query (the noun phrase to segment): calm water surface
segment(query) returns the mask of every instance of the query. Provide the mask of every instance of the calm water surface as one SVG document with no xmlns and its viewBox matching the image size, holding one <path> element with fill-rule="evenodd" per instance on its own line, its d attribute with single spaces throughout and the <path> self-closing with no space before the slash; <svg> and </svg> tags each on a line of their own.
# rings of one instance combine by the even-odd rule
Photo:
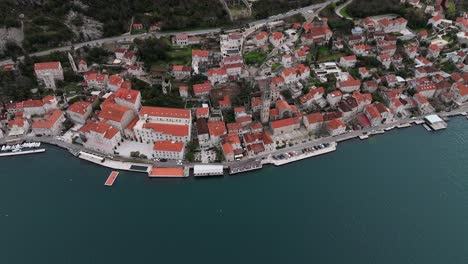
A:
<svg viewBox="0 0 468 264">
<path fill-rule="evenodd" d="M 277 168 L 269 166 L 260 171 L 222 178 L 198 179 L 150 179 L 142 174 L 122 172 L 112 188 L 106 188 L 103 184 L 111 170 L 78 159 L 61 149 L 50 147 L 45 154 L 0 159 L 0 263 L 16 264 L 21 263 L 49 264 L 62 263 L 332 263 L 395 263 L 456 264 L 468 262 L 468 121 L 462 117 L 450 121 L 448 130 L 428 134 L 421 126 L 386 133 L 362 142 L 355 140 L 340 144 L 336 152 Z"/>
</svg>

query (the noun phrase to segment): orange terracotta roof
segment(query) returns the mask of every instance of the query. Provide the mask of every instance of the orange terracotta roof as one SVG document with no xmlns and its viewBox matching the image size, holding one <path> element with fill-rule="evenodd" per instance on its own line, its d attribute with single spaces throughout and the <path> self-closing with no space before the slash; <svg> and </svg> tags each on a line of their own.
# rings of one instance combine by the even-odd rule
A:
<svg viewBox="0 0 468 264">
<path fill-rule="evenodd" d="M 14 119 L 8 122 L 8 128 L 10 129 L 14 127 L 15 126 L 20 127 L 24 127 L 24 125 L 25 125 L 27 121 L 26 122 L 23 118 L 19 117 L 15 117 Z"/>
<path fill-rule="evenodd" d="M 182 152 L 184 147 L 184 143 L 182 142 L 169 141 L 165 140 L 167 141 L 156 141 L 154 145 L 153 150 L 157 151 L 172 152 Z"/>
<path fill-rule="evenodd" d="M 195 95 L 200 94 L 206 93 L 210 92 L 211 88 L 211 84 L 210 82 L 206 82 L 202 84 L 194 84 L 193 86 L 193 90 Z"/>
<path fill-rule="evenodd" d="M 55 62 L 49 62 L 35 63 L 34 65 L 34 69 L 35 71 L 48 70 L 56 70 L 60 68 L 61 67 L 61 63 L 57 61 Z"/>
<path fill-rule="evenodd" d="M 285 35 L 281 32 L 275 32 L 270 36 L 275 40 L 279 40 L 283 38 L 284 36 Z"/>
<path fill-rule="evenodd" d="M 197 117 L 201 116 L 205 116 L 209 114 L 209 108 L 207 107 L 198 107 L 200 108 L 196 108 L 196 115 Z"/>
<path fill-rule="evenodd" d="M 196 56 L 203 57 L 208 57 L 209 53 L 209 51 L 205 50 L 192 50 L 192 57 Z"/>
<path fill-rule="evenodd" d="M 225 69 L 223 68 L 212 68 L 208 70 L 207 75 L 209 77 L 213 76 L 214 75 L 226 75 L 227 73 Z"/>
<path fill-rule="evenodd" d="M 113 103 L 109 103 L 111 104 L 108 104 L 101 110 L 99 114 L 99 118 L 110 120 L 117 122 L 121 122 L 124 116 L 127 112 L 131 111 L 131 109 L 127 107 Z"/>
<path fill-rule="evenodd" d="M 52 110 L 46 115 L 45 119 L 36 121 L 32 123 L 32 128 L 42 128 L 49 129 L 53 127 L 56 123 L 63 115 L 62 111 L 57 109 L 56 110 Z"/>
<path fill-rule="evenodd" d="M 27 108 L 42 107 L 44 104 L 45 103 L 41 100 L 26 100 L 28 101 L 23 101 L 23 108 Z"/>
<path fill-rule="evenodd" d="M 313 124 L 323 122 L 323 115 L 320 113 L 314 113 L 304 116 L 306 117 L 309 124 Z"/>
<path fill-rule="evenodd" d="M 115 98 L 119 98 L 132 103 L 135 103 L 141 91 L 128 89 L 120 88 L 114 93 Z"/>
<path fill-rule="evenodd" d="M 121 85 L 120 87 L 124 89 L 131 89 L 132 85 L 130 81 L 124 81 Z"/>
<path fill-rule="evenodd" d="M 167 168 L 161 167 L 153 167 L 149 175 L 151 177 L 184 177 L 184 168 L 182 167 L 165 167 Z"/>
<path fill-rule="evenodd" d="M 108 82 L 109 85 L 117 86 L 121 87 L 120 86 L 123 82 L 124 81 L 123 78 L 117 75 L 113 75 L 109 77 Z"/>
<path fill-rule="evenodd" d="M 190 110 L 184 109 L 175 108 L 153 107 L 147 106 L 143 106 L 140 111 L 139 115 L 142 116 L 146 115 L 151 116 L 157 117 L 176 118 L 188 119 L 192 116 L 190 114 Z"/>
<path fill-rule="evenodd" d="M 208 123 L 208 127 L 210 136 L 214 137 L 218 137 L 219 136 L 224 135 L 227 133 L 225 123 L 222 121 L 209 121 Z"/>
<path fill-rule="evenodd" d="M 173 136 L 180 137 L 188 136 L 189 134 L 189 126 L 187 125 L 164 124 L 162 124 L 164 123 L 144 123 L 142 128 L 147 128 L 151 129 L 156 132 Z"/>
<path fill-rule="evenodd" d="M 275 129 L 294 125 L 298 124 L 298 120 L 295 119 L 297 118 L 289 118 L 285 119 L 277 120 L 271 122 L 271 127 Z"/>
<path fill-rule="evenodd" d="M 376 118 L 380 117 L 380 113 L 379 112 L 375 106 L 376 105 L 370 104 L 365 106 L 365 109 L 370 116 L 372 118 Z"/>
<path fill-rule="evenodd" d="M 346 124 L 342 121 L 339 119 L 335 119 L 331 120 L 328 124 L 329 128 L 333 130 L 335 130 L 341 127 L 346 127 Z"/>
<path fill-rule="evenodd" d="M 268 33 L 264 31 L 261 32 L 255 36 L 256 40 L 261 41 L 259 40 L 265 39 L 268 35 Z"/>
<path fill-rule="evenodd" d="M 105 138 L 110 139 L 117 135 L 119 132 L 119 130 L 115 128 L 103 121 L 98 121 L 100 122 L 89 122 L 83 126 L 80 130 L 81 131 L 85 133 L 88 133 L 92 131 L 103 135 L 104 137 Z"/>
<path fill-rule="evenodd" d="M 234 154 L 234 152 L 233 148 L 231 144 L 226 142 L 227 143 L 222 144 L 222 147 L 224 154 Z"/>
</svg>

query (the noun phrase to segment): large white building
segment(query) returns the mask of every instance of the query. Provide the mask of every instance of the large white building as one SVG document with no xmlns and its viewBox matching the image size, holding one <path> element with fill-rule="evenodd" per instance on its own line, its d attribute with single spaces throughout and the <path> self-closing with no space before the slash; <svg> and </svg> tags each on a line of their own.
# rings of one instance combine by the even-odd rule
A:
<svg viewBox="0 0 468 264">
<path fill-rule="evenodd" d="M 127 126 L 134 118 L 137 115 L 130 108 L 120 105 L 113 103 L 104 106 L 98 116 L 101 121 L 105 121 L 121 131 L 123 131 Z"/>
<path fill-rule="evenodd" d="M 91 103 L 83 101 L 78 101 L 80 102 L 76 102 L 70 106 L 67 110 L 67 113 L 72 121 L 76 123 L 84 124 L 86 123 L 86 119 L 88 118 L 92 111 L 92 107 Z"/>
<path fill-rule="evenodd" d="M 157 141 L 162 141 L 166 140 L 183 142 L 185 143 L 190 141 L 190 135 L 192 119 L 190 110 L 173 108 L 153 107 L 143 106 L 138 115 L 139 119 L 133 128 L 135 137 L 142 142 L 149 143 L 153 143 Z"/>
<path fill-rule="evenodd" d="M 56 85 L 55 81 L 58 80 L 63 80 L 64 78 L 63 74 L 63 70 L 60 62 L 44 62 L 42 63 L 35 63 L 34 68 L 35 74 L 37 79 L 42 82 L 44 83 L 45 87 L 50 88 L 55 90 L 56 89 Z"/>
<path fill-rule="evenodd" d="M 163 140 L 165 141 L 156 141 L 154 144 L 153 151 L 153 155 L 155 158 L 164 159 L 177 159 L 182 160 L 184 157 L 184 152 L 185 144 L 182 142 Z"/>
<path fill-rule="evenodd" d="M 119 88 L 115 93 L 114 95 L 114 99 L 117 104 L 127 107 L 131 109 L 135 112 L 139 111 L 142 105 L 141 104 L 141 95 L 140 91 L 136 90 L 121 88 Z"/>
<path fill-rule="evenodd" d="M 35 135 L 45 135 L 49 136 L 58 135 L 61 131 L 63 122 L 65 121 L 65 118 L 62 111 L 57 109 L 51 111 L 45 115 L 44 119 L 34 121 L 32 125 L 32 130 Z"/>
<path fill-rule="evenodd" d="M 122 140 L 120 131 L 116 128 L 109 124 L 103 121 L 98 122 L 89 122 L 79 130 L 82 132 L 86 139 L 83 144 L 86 148 L 103 153 L 108 154 L 114 154 L 114 152 Z"/>
</svg>

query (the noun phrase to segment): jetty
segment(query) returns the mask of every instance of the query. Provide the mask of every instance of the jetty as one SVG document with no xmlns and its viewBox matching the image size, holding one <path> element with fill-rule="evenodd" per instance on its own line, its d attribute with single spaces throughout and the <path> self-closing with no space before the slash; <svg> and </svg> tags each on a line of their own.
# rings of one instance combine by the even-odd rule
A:
<svg viewBox="0 0 468 264">
<path fill-rule="evenodd" d="M 362 140 L 368 139 L 369 137 L 369 135 L 365 134 L 366 135 L 361 135 L 358 137 Z"/>
<path fill-rule="evenodd" d="M 13 156 L 20 155 L 33 154 L 42 153 L 46 151 L 45 149 L 35 149 L 31 150 L 24 150 L 14 151 L 2 153 L 0 153 L 0 157 Z"/>
<path fill-rule="evenodd" d="M 262 168 L 262 164 L 261 160 L 253 160 L 255 161 L 251 161 L 243 162 L 238 164 L 232 165 L 229 168 L 229 174 L 231 175 L 249 171 L 257 170 Z"/>
<path fill-rule="evenodd" d="M 404 124 L 398 125 L 397 128 L 402 128 L 411 127 L 411 124 L 410 123 L 406 123 Z"/>
<path fill-rule="evenodd" d="M 336 150 L 337 144 L 336 142 L 331 142 L 326 146 L 318 148 L 317 146 L 310 148 L 306 148 L 304 152 L 296 155 L 291 155 L 291 152 L 286 152 L 283 156 L 281 154 L 275 156 L 271 159 L 266 160 L 263 162 L 268 163 L 270 163 L 276 166 L 279 166 L 287 164 L 293 162 L 320 155 L 332 152 Z M 282 157 L 285 155 L 286 155 L 286 157 Z"/>
<path fill-rule="evenodd" d="M 104 184 L 106 186 L 112 186 L 114 183 L 116 179 L 119 174 L 120 173 L 116 171 L 112 171 L 107 179 Z"/>
</svg>

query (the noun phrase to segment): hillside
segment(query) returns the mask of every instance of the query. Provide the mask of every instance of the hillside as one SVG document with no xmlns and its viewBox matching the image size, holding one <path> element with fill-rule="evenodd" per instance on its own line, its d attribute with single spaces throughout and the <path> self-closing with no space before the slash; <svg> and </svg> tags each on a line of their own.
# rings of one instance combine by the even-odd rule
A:
<svg viewBox="0 0 468 264">
<path fill-rule="evenodd" d="M 289 10 L 298 8 L 310 5 L 324 2 L 324 0 L 260 0 L 253 2 L 252 9 L 254 18 L 261 19 L 266 18 L 272 15 L 278 14 Z"/>
<path fill-rule="evenodd" d="M 19 28 L 24 24 L 24 40 L 15 39 L 7 40 L 0 47 L 5 46 L 7 41 L 19 45 L 27 52 L 33 52 L 64 44 L 71 41 L 83 41 L 122 34 L 129 31 L 132 18 L 135 23 L 142 23 L 147 28 L 155 24 L 159 25 L 162 30 L 181 30 L 191 28 L 212 27 L 226 25 L 229 21 L 226 14 L 218 0 L 98 0 L 1 0 L 0 5 L 0 28 Z M 19 50 L 15 47 L 10 49 Z M 0 49 L 0 58 L 2 53 Z"/>
</svg>

